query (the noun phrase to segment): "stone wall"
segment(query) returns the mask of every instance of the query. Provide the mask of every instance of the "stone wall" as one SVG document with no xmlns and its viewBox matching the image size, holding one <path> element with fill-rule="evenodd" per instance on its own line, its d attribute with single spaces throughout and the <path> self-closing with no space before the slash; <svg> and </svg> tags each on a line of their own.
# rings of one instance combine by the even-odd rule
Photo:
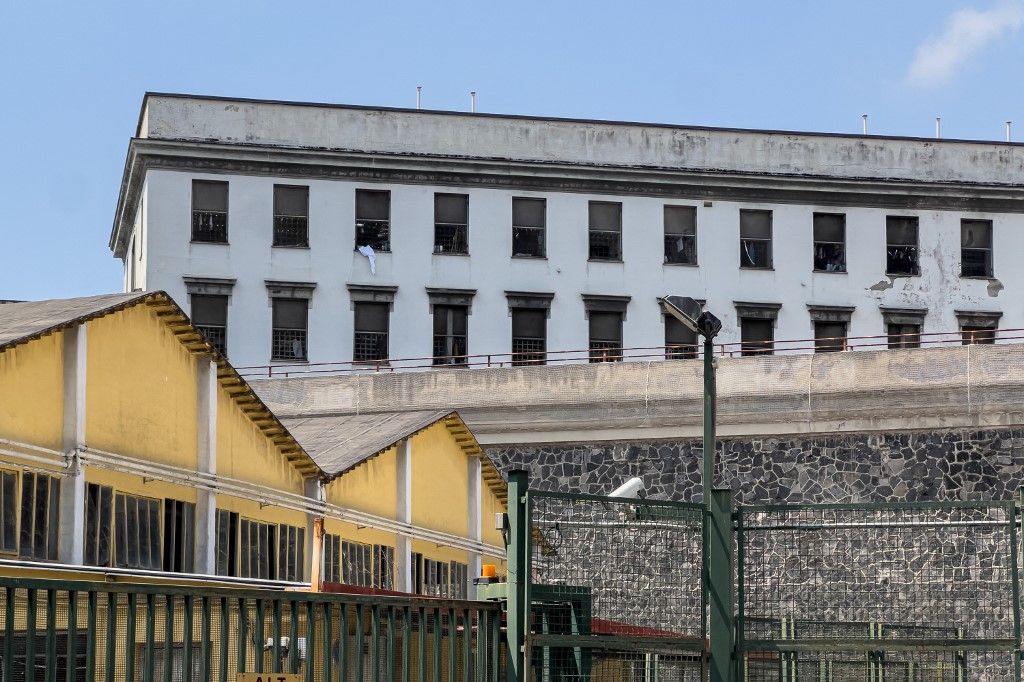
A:
<svg viewBox="0 0 1024 682">
<path fill-rule="evenodd" d="M 725 439 L 719 442 L 719 485 L 731 485 L 740 503 L 803 503 L 946 500 L 999 500 L 1011 498 L 1024 483 L 1024 427 L 1002 429 L 929 431 L 923 432 L 764 437 L 749 439 Z M 634 475 L 646 481 L 648 497 L 678 501 L 699 501 L 702 454 L 700 440 L 681 440 L 487 446 L 487 453 L 502 472 L 523 467 L 530 472 L 531 488 L 604 494 Z"/>
</svg>

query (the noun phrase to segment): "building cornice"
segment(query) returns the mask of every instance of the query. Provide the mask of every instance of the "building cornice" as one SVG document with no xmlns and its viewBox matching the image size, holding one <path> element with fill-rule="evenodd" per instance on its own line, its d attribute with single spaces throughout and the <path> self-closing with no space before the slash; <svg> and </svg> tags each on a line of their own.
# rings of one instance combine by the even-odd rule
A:
<svg viewBox="0 0 1024 682">
<path fill-rule="evenodd" d="M 428 184 L 468 188 L 477 187 L 650 197 L 694 201 L 724 200 L 757 203 L 884 208 L 903 210 L 956 210 L 981 213 L 1024 213 L 1024 186 L 953 181 L 923 181 L 777 173 L 748 173 L 702 168 L 585 164 L 493 158 L 370 152 L 348 149 L 319 149 L 134 138 L 130 143 L 109 244 L 116 257 L 123 257 L 147 170 L 156 169 L 208 174 L 231 174 L 306 179 L 334 179 L 373 183 Z"/>
</svg>

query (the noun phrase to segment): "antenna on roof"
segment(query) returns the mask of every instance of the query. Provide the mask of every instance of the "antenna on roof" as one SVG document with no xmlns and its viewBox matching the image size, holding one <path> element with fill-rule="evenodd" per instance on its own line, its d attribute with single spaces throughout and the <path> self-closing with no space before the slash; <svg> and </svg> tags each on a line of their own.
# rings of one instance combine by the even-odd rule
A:
<svg viewBox="0 0 1024 682">
<path fill-rule="evenodd" d="M 470 98 L 471 112 L 474 113 L 476 112 L 476 91 L 470 91 Z"/>
<path fill-rule="evenodd" d="M 862 114 L 862 131 L 864 135 L 868 134 L 868 114 L 864 113 L 866 114 Z"/>
<path fill-rule="evenodd" d="M 941 117 L 936 116 L 935 121 L 935 135 L 936 139 L 941 138 Z"/>
<path fill-rule="evenodd" d="M 1012 121 L 1006 121 L 1006 142 L 1012 142 Z"/>
<path fill-rule="evenodd" d="M 421 109 L 421 98 L 422 86 L 416 86 L 416 109 Z"/>
</svg>

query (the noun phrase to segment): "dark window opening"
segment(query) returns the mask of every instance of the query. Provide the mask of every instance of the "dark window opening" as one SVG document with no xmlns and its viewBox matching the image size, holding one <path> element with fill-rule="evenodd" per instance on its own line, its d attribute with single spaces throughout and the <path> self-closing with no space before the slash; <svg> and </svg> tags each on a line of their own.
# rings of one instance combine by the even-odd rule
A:
<svg viewBox="0 0 1024 682">
<path fill-rule="evenodd" d="M 423 561 L 423 573 L 424 579 L 423 590 L 423 594 L 436 597 L 450 598 L 449 567 L 449 563 L 425 558 Z"/>
<path fill-rule="evenodd" d="M 323 540 L 323 574 L 322 578 L 323 582 L 334 583 L 342 583 L 341 564 L 341 552 L 342 542 L 340 536 L 332 534 L 325 534 Z"/>
<path fill-rule="evenodd" d="M 87 636 L 84 632 L 70 637 L 68 631 L 58 629 L 53 632 L 53 652 L 54 656 L 51 669 L 47 664 L 49 656 L 48 634 L 38 634 L 33 636 L 32 658 L 30 663 L 28 652 L 28 639 L 25 633 L 13 634 L 9 643 L 0 639 L 0 647 L 6 648 L 7 643 L 11 645 L 10 680 L 29 682 L 42 682 L 50 680 L 84 682 L 87 678 L 88 649 Z M 44 674 L 48 669 L 52 672 L 50 678 Z M 72 641 L 74 654 L 72 659 L 70 652 Z M 79 628 L 85 628 L 80 622 Z"/>
<path fill-rule="evenodd" d="M 512 256 L 545 258 L 546 201 L 542 199 L 522 198 L 512 197 Z"/>
<path fill-rule="evenodd" d="M 86 510 L 84 552 L 84 561 L 86 565 L 101 566 L 111 566 L 111 550 L 113 543 L 112 531 L 113 517 L 113 491 L 112 487 L 90 483 L 86 484 Z"/>
<path fill-rule="evenodd" d="M 24 471 L 22 478 L 20 538 L 19 554 L 20 558 L 48 561 L 55 561 L 58 557 L 58 540 L 60 481 L 58 477 Z"/>
<path fill-rule="evenodd" d="M 367 587 L 371 587 L 373 578 L 372 559 L 372 545 L 356 542 L 342 541 L 342 582 L 347 585 Z"/>
<path fill-rule="evenodd" d="M 589 259 L 596 260 L 622 261 L 621 239 L 621 203 L 590 201 L 589 206 Z"/>
<path fill-rule="evenodd" d="M 664 206 L 664 263 L 693 265 L 697 264 L 696 233 L 696 208 L 687 206 Z"/>
<path fill-rule="evenodd" d="M 386 545 L 374 545 L 373 587 L 389 591 L 394 590 L 395 560 L 395 552 L 394 548 Z"/>
<path fill-rule="evenodd" d="M 390 304 L 386 303 L 360 302 L 354 302 L 354 333 L 353 362 L 372 362 L 388 359 L 388 344 Z"/>
<path fill-rule="evenodd" d="M 837 214 L 815 213 L 813 217 L 814 263 L 814 270 L 821 272 L 846 272 L 845 225 L 845 214 Z"/>
<path fill-rule="evenodd" d="M 515 308 L 511 310 L 512 318 L 512 362 L 513 366 L 524 365 L 533 365 L 546 364 L 546 327 L 547 311 L 543 309 L 525 308 Z"/>
<path fill-rule="evenodd" d="M 239 572 L 240 577 L 267 580 L 277 580 L 277 563 L 276 559 L 277 539 L 277 525 L 242 518 L 240 522 L 240 550 L 239 554 L 240 564 Z"/>
<path fill-rule="evenodd" d="M 299 582 L 303 580 L 304 574 L 305 528 L 281 524 L 278 528 L 278 566 L 277 571 L 278 579 L 293 582 Z"/>
<path fill-rule="evenodd" d="M 901 323 L 892 323 L 887 326 L 888 346 L 891 349 L 908 348 L 919 348 L 921 345 L 921 325 L 917 324 Z"/>
<path fill-rule="evenodd" d="M 468 565 L 457 561 L 450 561 L 450 577 L 451 583 L 450 596 L 454 599 L 468 599 Z"/>
<path fill-rule="evenodd" d="M 273 303 L 272 318 L 272 348 L 271 359 L 285 361 L 294 360 L 303 361 L 307 359 L 307 339 L 308 305 L 306 299 L 294 299 L 274 298 Z"/>
<path fill-rule="evenodd" d="M 741 332 L 741 355 L 749 356 L 773 353 L 774 331 L 774 320 L 755 318 L 741 318 L 740 322 Z"/>
<path fill-rule="evenodd" d="M 170 499 L 164 499 L 163 570 L 170 572 L 192 572 L 194 568 L 194 533 L 195 525 L 194 521 L 195 507 L 193 503 Z"/>
<path fill-rule="evenodd" d="M 468 195 L 450 194 L 435 194 L 435 227 L 434 254 L 468 254 Z"/>
<path fill-rule="evenodd" d="M 117 493 L 115 497 L 115 559 L 117 567 L 160 571 L 163 567 L 160 516 L 161 507 L 160 500 Z"/>
<path fill-rule="evenodd" d="M 422 553 L 415 552 L 411 554 L 412 584 L 413 592 L 417 594 L 423 594 L 425 586 L 424 565 L 423 567 L 424 558 Z"/>
<path fill-rule="evenodd" d="M 192 184 L 192 233 L 191 238 L 193 242 L 220 243 L 227 243 L 228 215 L 228 182 L 214 181 L 194 180 Z"/>
<path fill-rule="evenodd" d="M 0 471 L 0 552 L 9 553 L 16 553 L 18 537 L 17 526 L 17 473 L 9 471 Z"/>
<path fill-rule="evenodd" d="M 376 252 L 390 252 L 390 192 L 375 190 L 356 190 L 356 225 L 355 248 L 362 246 L 369 246 Z"/>
<path fill-rule="evenodd" d="M 218 509 L 216 513 L 216 575 L 239 577 L 239 514 L 228 510 Z"/>
<path fill-rule="evenodd" d="M 669 315 L 665 315 L 665 359 L 694 359 L 698 357 L 698 341 L 697 334 L 677 319 Z"/>
<path fill-rule="evenodd" d="M 847 342 L 847 323 L 836 321 L 816 321 L 814 324 L 815 346 L 815 352 L 836 352 L 845 350 Z"/>
<path fill-rule="evenodd" d="M 623 357 L 622 350 L 622 337 L 623 315 L 618 312 L 608 312 L 590 311 L 589 316 L 589 361 L 593 363 L 621 361 Z"/>
<path fill-rule="evenodd" d="M 303 186 L 274 185 L 274 207 L 273 246 L 284 247 L 308 247 L 308 207 L 309 187 Z"/>
<path fill-rule="evenodd" d="M 995 327 L 975 325 L 961 325 L 962 345 L 990 345 L 995 343 L 997 329 Z"/>
<path fill-rule="evenodd" d="M 768 210 L 740 210 L 740 268 L 770 269 L 772 265 L 772 212 Z"/>
<path fill-rule="evenodd" d="M 202 332 L 207 341 L 220 353 L 226 357 L 226 347 L 228 296 L 222 295 L 191 294 L 191 303 L 192 323 L 198 330 Z"/>
<path fill-rule="evenodd" d="M 467 336 L 468 310 L 466 306 L 452 305 L 433 305 L 433 365 L 464 365 L 468 363 L 467 352 Z"/>
<path fill-rule="evenodd" d="M 911 217 L 887 216 L 887 260 L 886 273 L 891 275 L 910 276 L 916 276 L 920 274 L 919 259 L 918 225 L 918 218 Z"/>
<path fill-rule="evenodd" d="M 980 220 L 961 220 L 961 277 L 993 277 L 992 258 L 992 221 Z"/>
</svg>

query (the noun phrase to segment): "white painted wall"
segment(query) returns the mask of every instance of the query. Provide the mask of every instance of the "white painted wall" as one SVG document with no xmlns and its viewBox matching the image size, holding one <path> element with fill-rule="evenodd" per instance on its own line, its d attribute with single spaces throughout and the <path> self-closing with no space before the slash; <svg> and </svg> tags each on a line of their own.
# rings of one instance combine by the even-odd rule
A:
<svg viewBox="0 0 1024 682">
<path fill-rule="evenodd" d="M 588 330 L 581 293 L 632 295 L 623 332 L 626 347 L 663 345 L 664 334 L 657 296 L 679 294 L 707 299 L 707 307 L 724 320 L 721 342 L 740 340 L 733 301 L 782 302 L 775 339 L 807 338 L 814 335 L 806 304 L 857 306 L 848 332 L 853 336 L 885 333 L 879 306 L 929 308 L 924 332 L 957 330 L 956 309 L 1003 311 L 1000 328 L 1024 328 L 1024 268 L 1015 267 L 1014 254 L 1024 253 L 1024 215 L 967 213 L 955 211 L 898 211 L 852 207 L 847 209 L 847 274 L 812 273 L 812 213 L 841 211 L 834 206 L 753 203 L 668 201 L 659 198 L 623 197 L 623 263 L 587 262 L 587 200 L 616 200 L 606 195 L 363 183 L 338 180 L 275 181 L 310 186 L 310 249 L 271 248 L 274 177 L 207 175 L 168 170 L 148 170 L 142 197 L 143 212 L 135 235 L 144 245 L 136 281 L 149 290 L 163 289 L 188 309 L 183 275 L 237 279 L 229 310 L 229 356 L 236 366 L 269 364 L 271 312 L 264 279 L 316 282 L 310 313 L 309 351 L 311 363 L 352 359 L 352 315 L 346 283 L 398 285 L 391 321 L 390 356 L 425 357 L 432 353 L 432 326 L 425 286 L 477 289 L 469 322 L 469 353 L 509 353 L 511 324 L 504 290 L 554 292 L 548 329 L 548 350 L 587 348 Z M 376 276 L 371 276 L 366 259 L 353 251 L 355 188 L 391 189 L 392 254 L 378 254 Z M 229 180 L 229 245 L 190 244 L 190 183 L 195 178 Z M 921 277 L 896 279 L 891 289 L 870 289 L 885 278 L 885 216 L 891 214 L 920 216 Z M 470 197 L 470 257 L 433 255 L 433 195 L 435 191 L 466 192 Z M 988 294 L 989 281 L 959 278 L 960 219 L 993 219 L 995 276 L 1005 288 L 996 297 Z M 511 196 L 534 196 L 547 198 L 547 260 L 511 259 Z M 774 210 L 774 271 L 752 271 L 739 269 L 739 209 L 765 208 Z M 666 203 L 697 206 L 699 267 L 663 265 L 663 208 Z"/>
</svg>

